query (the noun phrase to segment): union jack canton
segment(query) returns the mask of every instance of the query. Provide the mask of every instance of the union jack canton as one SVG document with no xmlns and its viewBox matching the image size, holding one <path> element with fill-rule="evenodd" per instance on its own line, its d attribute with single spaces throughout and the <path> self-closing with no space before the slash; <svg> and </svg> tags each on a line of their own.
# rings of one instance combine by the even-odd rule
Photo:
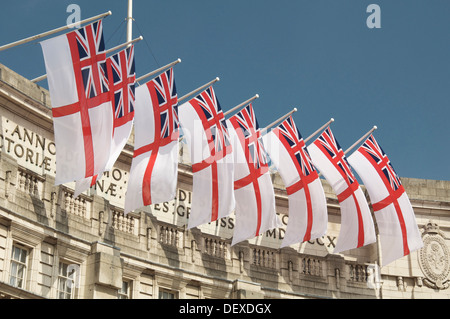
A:
<svg viewBox="0 0 450 319">
<path fill-rule="evenodd" d="M 159 77 L 155 78 L 152 82 L 158 102 L 160 118 L 160 137 L 163 144 L 169 143 L 179 137 L 179 125 L 177 91 L 175 82 L 173 69 L 171 68 L 165 72 Z"/>
<path fill-rule="evenodd" d="M 76 45 L 79 58 L 79 61 L 74 60 L 74 66 L 79 66 L 81 70 L 83 85 L 85 89 L 85 94 L 86 98 L 93 98 L 101 94 L 109 91 L 108 84 L 105 49 L 102 23 L 102 19 L 92 24 L 90 28 L 81 28 L 72 33 L 76 41 Z M 71 45 L 72 54 L 75 48 Z"/>
<path fill-rule="evenodd" d="M 377 164 L 379 168 L 383 173 L 392 189 L 392 190 L 396 191 L 401 186 L 401 182 L 391 163 L 386 154 L 381 147 L 377 142 L 372 134 L 365 142 L 361 147 L 363 151 L 364 150 L 372 157 Z"/>
<path fill-rule="evenodd" d="M 234 121 L 239 127 L 236 131 L 241 131 L 243 135 L 239 134 L 241 143 L 245 151 L 245 156 L 248 163 L 253 163 L 255 169 L 259 171 L 262 176 L 268 169 L 268 157 L 262 141 L 261 134 L 258 122 L 251 104 L 250 104 L 233 117 Z"/>
<path fill-rule="evenodd" d="M 299 168 L 302 170 L 299 172 L 301 176 L 308 176 L 312 173 L 317 171 L 312 163 L 312 162 L 304 141 L 292 117 L 288 117 L 283 123 L 278 126 L 279 132 L 288 144 L 291 150 L 288 153 L 292 153 L 296 160 Z"/>
<path fill-rule="evenodd" d="M 329 126 L 317 140 L 322 146 L 324 150 L 328 153 L 333 164 L 337 166 L 340 170 L 343 178 L 347 181 L 348 185 L 353 184 L 356 180 L 356 179 L 349 165 L 342 149 L 339 143 L 335 138 Z"/>
<path fill-rule="evenodd" d="M 110 89 L 113 98 L 112 98 L 114 114 L 114 127 L 120 126 L 128 122 L 134 118 L 135 92 L 135 82 L 136 78 L 135 73 L 135 69 L 134 46 L 132 46 L 108 58 L 108 73 Z"/>
</svg>

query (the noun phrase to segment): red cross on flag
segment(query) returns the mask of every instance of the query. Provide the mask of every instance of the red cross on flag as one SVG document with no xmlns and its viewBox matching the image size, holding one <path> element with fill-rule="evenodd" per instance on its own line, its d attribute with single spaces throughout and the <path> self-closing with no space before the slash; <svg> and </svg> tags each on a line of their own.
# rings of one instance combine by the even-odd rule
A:
<svg viewBox="0 0 450 319">
<path fill-rule="evenodd" d="M 289 205 L 289 217 L 285 235 L 281 247 L 285 247 L 297 243 L 311 240 L 322 237 L 326 233 L 328 221 L 327 204 L 323 188 L 318 174 L 312 162 L 304 141 L 292 117 L 288 117 L 287 119 L 270 132 L 263 137 L 264 144 L 286 187 Z"/>
<path fill-rule="evenodd" d="M 410 201 L 400 180 L 387 156 L 375 139 L 373 135 L 370 135 L 362 146 L 351 155 L 348 160 L 351 165 L 356 171 L 361 178 L 369 194 L 376 219 L 381 242 L 382 262 L 382 266 L 386 265 L 421 248 L 423 244 Z"/>
<path fill-rule="evenodd" d="M 107 59 L 108 67 L 108 76 L 113 109 L 114 113 L 113 142 L 110 159 L 106 166 L 106 170 L 111 170 L 113 166 L 127 142 L 130 136 L 133 125 L 134 116 L 135 94 L 135 83 L 136 79 L 135 70 L 135 64 L 134 45 L 131 46 L 110 57 Z"/>
<path fill-rule="evenodd" d="M 47 73 L 48 84 L 51 98 L 56 149 L 56 171 L 55 184 L 59 184 L 84 179 L 103 171 L 109 158 L 112 140 L 113 122 L 113 115 L 106 68 L 106 60 L 101 19 L 96 22 L 66 34 L 41 42 Z"/>
<path fill-rule="evenodd" d="M 169 69 L 154 79 L 136 88 L 135 115 L 134 123 L 135 131 L 134 152 L 125 200 L 125 213 L 146 206 L 171 200 L 175 197 L 176 191 L 178 168 L 179 125 L 178 114 L 178 101 L 173 69 Z"/>
<path fill-rule="evenodd" d="M 335 248 L 333 253 L 338 253 L 347 250 L 364 246 L 376 241 L 375 228 L 368 204 L 358 182 L 352 172 L 344 153 L 329 126 L 308 148 L 312 161 L 317 168 L 325 177 L 336 194 L 340 205 L 341 217 L 341 228 Z"/>
<path fill-rule="evenodd" d="M 193 192 L 191 212 L 188 223 L 188 229 L 197 226 L 215 221 L 231 214 L 235 207 L 235 201 L 233 188 L 234 164 L 233 166 L 232 147 L 226 121 L 220 105 L 212 86 L 179 107 L 180 124 L 190 152 L 193 174 Z"/>
<path fill-rule="evenodd" d="M 233 143 L 235 169 L 234 174 L 234 184 L 236 204 L 235 214 L 236 216 L 235 227 L 232 241 L 232 245 L 251 238 L 258 236 L 266 231 L 279 227 L 282 224 L 276 214 L 274 191 L 268 165 L 268 157 L 265 150 L 257 120 L 251 104 L 250 104 L 228 120 L 231 136 Z"/>
<path fill-rule="evenodd" d="M 129 138 L 133 126 L 135 97 L 135 70 L 134 47 L 133 45 L 107 58 L 107 70 L 109 89 L 112 105 L 112 109 L 114 113 L 114 120 L 112 142 L 109 159 L 105 167 L 105 171 L 110 171 L 121 153 Z M 76 181 L 74 196 L 75 197 L 94 185 L 99 175 Z"/>
</svg>

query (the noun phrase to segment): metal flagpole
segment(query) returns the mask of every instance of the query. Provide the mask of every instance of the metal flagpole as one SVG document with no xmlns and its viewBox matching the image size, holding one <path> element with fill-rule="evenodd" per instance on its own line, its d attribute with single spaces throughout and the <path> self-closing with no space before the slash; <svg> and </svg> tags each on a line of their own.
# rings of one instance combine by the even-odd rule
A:
<svg viewBox="0 0 450 319">
<path fill-rule="evenodd" d="M 133 12 L 133 2 L 132 0 L 128 0 L 128 5 L 127 24 L 127 42 L 131 41 L 132 37 L 132 26 L 133 16 L 132 18 Z"/>
<path fill-rule="evenodd" d="M 346 154 L 350 151 L 361 142 L 375 130 L 377 129 L 377 126 L 375 126 L 370 130 L 363 136 L 351 146 L 343 153 Z"/>
<path fill-rule="evenodd" d="M 177 60 L 166 65 L 155 70 L 140 77 L 136 79 L 136 82 L 139 82 L 146 78 L 158 73 L 175 65 L 179 63 L 181 63 L 181 59 L 179 57 Z"/>
<path fill-rule="evenodd" d="M 256 95 L 249 99 L 245 101 L 234 107 L 228 111 L 224 113 L 224 116 L 226 116 L 236 110 L 242 107 L 247 105 L 254 100 L 260 97 L 259 96 L 257 93 Z"/>
<path fill-rule="evenodd" d="M 132 44 L 137 42 L 143 40 L 143 36 L 141 36 L 139 37 L 134 39 L 126 42 L 110 49 L 106 50 L 105 49 L 105 54 L 108 54 L 113 52 L 117 50 L 123 48 L 121 47 L 130 46 Z"/>
<path fill-rule="evenodd" d="M 294 108 L 294 109 L 285 115 L 281 117 L 267 126 L 261 130 L 261 135 L 271 127 L 277 124 L 285 119 L 298 110 L 296 109 L 298 108 Z"/>
<path fill-rule="evenodd" d="M 189 93 L 178 99 L 178 103 L 179 102 L 196 93 L 213 84 L 216 82 L 220 81 L 219 77 L 216 77 L 215 79 L 207 83 L 193 91 Z"/>
<path fill-rule="evenodd" d="M 53 34 L 66 30 L 73 27 L 87 23 L 92 21 L 101 19 L 112 14 L 112 13 L 113 12 L 109 11 L 107 12 L 99 15 L 83 20 L 80 22 L 76 22 L 56 29 L 52 30 L 36 35 L 17 41 L 0 47 L 0 51 L 2 51 L 13 47 L 33 41 Z"/>
<path fill-rule="evenodd" d="M 41 81 L 47 78 L 47 74 L 45 74 L 43 75 L 31 80 L 31 82 L 36 83 Z"/>
<path fill-rule="evenodd" d="M 141 36 L 137 38 L 128 42 L 126 42 L 117 46 L 112 48 L 105 51 L 105 54 L 108 54 L 128 45 L 130 45 L 143 39 L 143 37 Z M 47 78 L 47 74 L 43 75 L 31 80 L 31 82 L 36 83 L 41 81 Z"/>
<path fill-rule="evenodd" d="M 323 130 L 330 124 L 333 122 L 334 122 L 334 118 L 331 118 L 329 121 L 317 130 L 306 139 L 304 141 L 305 143 L 309 141 L 312 138 Z"/>
</svg>

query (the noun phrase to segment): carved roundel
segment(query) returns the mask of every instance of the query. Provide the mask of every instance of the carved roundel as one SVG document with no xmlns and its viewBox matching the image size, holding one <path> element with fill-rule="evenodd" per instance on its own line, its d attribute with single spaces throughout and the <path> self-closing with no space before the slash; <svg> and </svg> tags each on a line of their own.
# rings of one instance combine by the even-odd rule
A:
<svg viewBox="0 0 450 319">
<path fill-rule="evenodd" d="M 426 277 L 425 283 L 433 288 L 442 289 L 448 288 L 450 283 L 448 278 L 450 270 L 450 254 L 444 239 L 440 234 L 435 224 L 430 227 L 429 223 L 427 229 L 424 234 L 423 239 L 424 245 L 420 251 L 419 257 L 420 265 Z"/>
</svg>

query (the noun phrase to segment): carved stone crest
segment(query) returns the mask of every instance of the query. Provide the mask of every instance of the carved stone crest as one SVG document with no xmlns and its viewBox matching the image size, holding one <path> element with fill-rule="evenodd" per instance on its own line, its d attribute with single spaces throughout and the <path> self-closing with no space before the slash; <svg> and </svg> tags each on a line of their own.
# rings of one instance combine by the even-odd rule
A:
<svg viewBox="0 0 450 319">
<path fill-rule="evenodd" d="M 435 289 L 447 289 L 450 285 L 449 275 L 450 271 L 450 255 L 449 250 L 441 233 L 437 224 L 431 221 L 429 221 L 425 227 L 422 237 L 424 245 L 421 249 L 419 255 L 419 264 L 425 276 L 424 283 L 429 287 Z"/>
</svg>

